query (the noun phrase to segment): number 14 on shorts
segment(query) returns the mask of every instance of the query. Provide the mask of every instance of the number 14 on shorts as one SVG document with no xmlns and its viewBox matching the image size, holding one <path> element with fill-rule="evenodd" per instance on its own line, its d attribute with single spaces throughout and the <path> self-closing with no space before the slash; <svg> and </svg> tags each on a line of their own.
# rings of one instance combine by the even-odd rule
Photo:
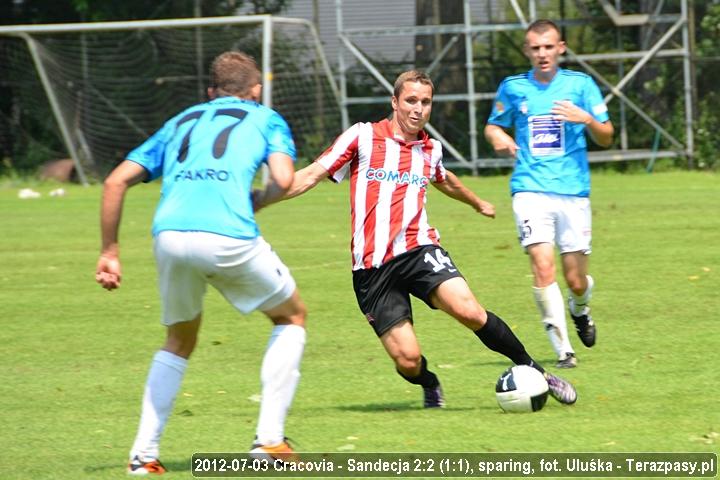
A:
<svg viewBox="0 0 720 480">
<path fill-rule="evenodd" d="M 454 266 L 451 260 L 448 256 L 444 255 L 440 249 L 437 249 L 433 252 L 435 253 L 434 257 L 431 252 L 427 252 L 424 257 L 424 263 L 430 263 L 433 267 L 433 271 L 438 272 L 447 267 L 449 272 L 456 272 L 457 270 Z"/>
</svg>

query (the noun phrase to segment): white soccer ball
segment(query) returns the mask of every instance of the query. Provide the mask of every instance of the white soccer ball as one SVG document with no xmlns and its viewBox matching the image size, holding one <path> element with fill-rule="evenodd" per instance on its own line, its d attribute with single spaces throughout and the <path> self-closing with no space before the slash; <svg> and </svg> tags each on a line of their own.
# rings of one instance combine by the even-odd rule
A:
<svg viewBox="0 0 720 480">
<path fill-rule="evenodd" d="M 542 373 L 528 365 L 516 365 L 505 371 L 499 378 L 496 384 L 496 396 L 499 406 L 506 412 L 516 413 L 540 411 L 546 403 L 548 393 L 548 384 Z"/>
</svg>

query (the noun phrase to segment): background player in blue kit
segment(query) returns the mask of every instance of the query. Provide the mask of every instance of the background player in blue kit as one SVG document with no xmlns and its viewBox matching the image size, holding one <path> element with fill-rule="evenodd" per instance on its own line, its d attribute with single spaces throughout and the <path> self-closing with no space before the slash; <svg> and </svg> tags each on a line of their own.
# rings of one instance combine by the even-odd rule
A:
<svg viewBox="0 0 720 480">
<path fill-rule="evenodd" d="M 588 273 L 588 256 L 591 250 L 590 176 L 587 155 L 586 131 L 599 146 L 608 147 L 612 144 L 614 130 L 598 87 L 589 75 L 559 68 L 559 58 L 567 50 L 558 27 L 550 20 L 537 20 L 526 29 L 524 49 L 533 66 L 529 72 L 504 78 L 498 89 L 493 109 L 483 133 L 497 154 L 515 157 L 516 161 L 510 184 L 513 197 L 513 209 L 521 244 L 529 255 L 534 279 L 533 293 L 546 330 L 558 358 L 557 366 L 565 368 L 576 367 L 577 359 L 568 337 L 563 297 L 556 280 L 554 244 L 561 254 L 563 272 L 569 289 L 568 304 L 578 335 L 585 346 L 590 347 L 596 343 L 596 327 L 590 315 L 589 303 L 594 281 Z M 514 140 L 504 129 L 514 128 Z"/>
<path fill-rule="evenodd" d="M 213 285 L 242 314 L 258 309 L 267 315 L 274 325 L 261 368 L 262 395 L 256 440 L 250 452 L 258 456 L 285 458 L 294 455 L 284 436 L 285 419 L 299 380 L 299 367 L 305 343 L 305 309 L 289 271 L 260 235 L 254 216 L 253 195 L 261 197 L 264 205 L 278 201 L 293 182 L 296 151 L 288 125 L 278 113 L 257 103 L 261 92 L 261 76 L 254 59 L 240 52 L 225 52 L 213 61 L 210 72 L 209 101 L 189 108 L 167 121 L 162 128 L 128 155 L 105 180 L 101 214 L 102 248 L 96 271 L 96 281 L 109 290 L 119 288 L 121 280 L 118 233 L 124 197 L 128 188 L 142 181 L 149 182 L 162 176 L 162 192 L 153 223 L 154 250 L 163 309 L 162 323 L 167 326 L 167 341 L 154 356 L 146 383 L 139 429 L 131 451 L 128 474 L 165 473 L 165 468 L 159 460 L 159 441 L 186 369 L 187 361 L 194 349 L 201 321 L 203 298 L 208 284 Z M 269 166 L 269 181 L 265 189 L 252 194 L 252 181 L 263 162 Z"/>
</svg>

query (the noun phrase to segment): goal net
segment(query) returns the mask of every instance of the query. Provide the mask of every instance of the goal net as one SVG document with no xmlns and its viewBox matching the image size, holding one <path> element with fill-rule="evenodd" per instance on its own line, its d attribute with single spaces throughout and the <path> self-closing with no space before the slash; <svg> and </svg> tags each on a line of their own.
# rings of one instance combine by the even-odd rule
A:
<svg viewBox="0 0 720 480">
<path fill-rule="evenodd" d="M 66 156 L 73 158 L 81 180 L 102 177 L 125 157 L 126 153 L 158 129 L 167 118 L 192 104 L 206 100 L 209 64 L 216 55 L 227 50 L 241 50 L 255 57 L 263 72 L 263 103 L 279 111 L 289 123 L 294 135 L 300 159 L 312 159 L 336 136 L 340 128 L 339 96 L 314 28 L 304 20 L 259 15 L 246 17 L 219 17 L 203 19 L 121 22 L 14 27 L 0 28 L 0 62 L 3 66 L 2 86 L 9 90 L 15 105 L 13 118 L 2 118 L 3 124 L 18 126 L 18 117 L 25 115 L 24 130 L 46 129 L 60 138 L 58 144 Z"/>
</svg>

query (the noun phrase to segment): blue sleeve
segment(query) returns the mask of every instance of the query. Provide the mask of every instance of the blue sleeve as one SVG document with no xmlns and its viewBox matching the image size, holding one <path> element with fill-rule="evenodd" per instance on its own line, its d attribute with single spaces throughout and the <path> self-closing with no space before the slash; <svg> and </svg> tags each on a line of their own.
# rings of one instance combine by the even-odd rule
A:
<svg viewBox="0 0 720 480">
<path fill-rule="evenodd" d="M 512 105 L 511 98 L 508 91 L 507 80 L 502 80 L 495 97 L 492 110 L 487 123 L 500 126 L 506 128 L 513 127 L 514 106 Z"/>
<path fill-rule="evenodd" d="M 586 80 L 583 97 L 585 102 L 584 109 L 592 115 L 599 122 L 603 123 L 609 120 L 608 110 L 599 88 L 593 79 L 588 76 Z"/>
<path fill-rule="evenodd" d="M 152 181 L 162 176 L 164 156 L 167 145 L 172 138 L 174 130 L 173 126 L 168 122 L 160 129 L 139 146 L 134 149 L 127 155 L 127 159 L 139 164 L 145 168 L 148 172 L 148 177 L 145 182 Z"/>
<path fill-rule="evenodd" d="M 269 119 L 267 129 L 267 138 L 268 144 L 267 151 L 267 155 L 274 153 L 284 153 L 291 157 L 295 162 L 296 158 L 296 148 L 289 126 L 283 117 L 278 113 L 273 111 Z"/>
</svg>

